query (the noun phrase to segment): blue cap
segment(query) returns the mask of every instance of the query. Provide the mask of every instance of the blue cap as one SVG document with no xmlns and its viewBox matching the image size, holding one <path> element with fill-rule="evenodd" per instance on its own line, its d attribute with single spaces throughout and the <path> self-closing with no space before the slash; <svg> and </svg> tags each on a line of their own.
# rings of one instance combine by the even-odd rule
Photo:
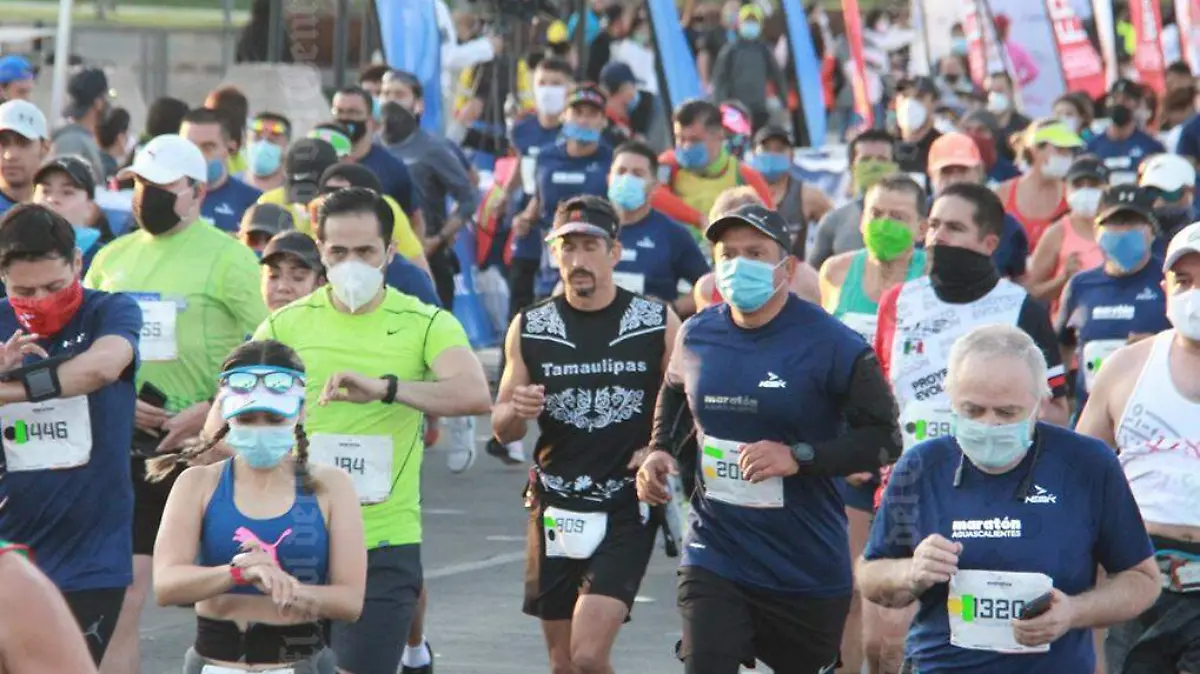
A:
<svg viewBox="0 0 1200 674">
<path fill-rule="evenodd" d="M 0 86 L 6 85 L 12 82 L 35 78 L 32 66 L 24 57 L 17 55 L 7 55 L 0 58 Z"/>
<path fill-rule="evenodd" d="M 628 64 L 618 61 L 609 61 L 602 69 L 599 75 L 600 84 L 606 88 L 610 95 L 616 92 L 622 85 L 630 83 L 637 84 L 641 84 Z"/>
</svg>

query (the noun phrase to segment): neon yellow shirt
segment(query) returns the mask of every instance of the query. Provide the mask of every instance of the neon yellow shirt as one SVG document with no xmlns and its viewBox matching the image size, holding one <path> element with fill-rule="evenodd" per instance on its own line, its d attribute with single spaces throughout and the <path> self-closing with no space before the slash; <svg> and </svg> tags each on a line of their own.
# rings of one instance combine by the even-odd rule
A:
<svg viewBox="0 0 1200 674">
<path fill-rule="evenodd" d="M 384 194 L 384 198 L 392 208 L 394 219 L 393 239 L 398 254 L 407 259 L 424 256 L 424 249 L 419 239 L 414 234 L 410 220 L 394 199 Z M 278 187 L 263 193 L 256 203 L 268 203 L 282 206 L 286 205 L 292 212 L 296 229 L 312 236 L 313 230 L 307 209 L 298 203 L 285 204 L 285 193 L 283 187 Z"/>
<path fill-rule="evenodd" d="M 148 380 L 168 396 L 167 410 L 178 411 L 214 395 L 222 362 L 268 314 L 259 289 L 261 269 L 253 252 L 243 244 L 205 221 L 197 221 L 176 233 L 165 236 L 154 236 L 141 229 L 120 237 L 102 248 L 95 258 L 84 282 L 88 287 L 111 292 L 123 292 L 136 296 L 147 318 L 143 330 L 138 386 Z M 155 358 L 149 351 L 173 346 L 176 358 Z"/>
<path fill-rule="evenodd" d="M 388 287 L 382 304 L 368 314 L 351 315 L 334 308 L 328 286 L 271 314 L 255 333 L 254 339 L 277 339 L 296 350 L 306 365 L 307 384 L 305 429 L 310 439 L 320 433 L 365 436 L 390 436 L 392 444 L 392 473 L 390 497 L 380 503 L 362 506 L 367 549 L 421 542 L 421 528 L 419 480 L 423 455 L 423 414 L 417 410 L 400 404 L 334 402 L 322 407 L 316 404 L 329 377 L 337 372 L 354 371 L 373 378 L 392 373 L 404 382 L 430 379 L 433 361 L 450 347 L 470 347 L 465 332 L 453 315 Z"/>
</svg>

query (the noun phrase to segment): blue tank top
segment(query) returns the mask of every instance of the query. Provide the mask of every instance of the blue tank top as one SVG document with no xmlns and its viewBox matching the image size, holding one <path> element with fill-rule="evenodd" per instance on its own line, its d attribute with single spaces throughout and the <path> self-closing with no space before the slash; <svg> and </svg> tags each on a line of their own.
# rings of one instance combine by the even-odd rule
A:
<svg viewBox="0 0 1200 674">
<path fill-rule="evenodd" d="M 238 510 L 234 501 L 234 460 L 227 460 L 222 470 L 219 483 L 204 513 L 200 545 L 199 564 L 203 566 L 218 566 L 230 563 L 233 557 L 242 552 L 243 541 L 259 540 L 265 548 L 274 548 L 281 568 L 304 584 L 322 585 L 327 583 L 329 548 L 328 534 L 318 501 L 314 494 L 304 494 L 298 482 L 293 506 L 283 515 L 268 519 L 255 519 L 247 517 Z M 236 594 L 262 594 L 254 586 L 238 586 L 230 591 Z"/>
</svg>

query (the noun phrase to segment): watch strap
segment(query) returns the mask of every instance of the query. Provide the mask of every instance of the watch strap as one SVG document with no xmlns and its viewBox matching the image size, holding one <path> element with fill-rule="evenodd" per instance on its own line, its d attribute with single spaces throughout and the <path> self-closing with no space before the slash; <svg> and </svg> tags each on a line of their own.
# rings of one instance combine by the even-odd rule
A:
<svg viewBox="0 0 1200 674">
<path fill-rule="evenodd" d="M 398 389 L 398 377 L 394 375 L 388 374 L 380 378 L 387 382 L 387 388 L 384 396 L 382 400 L 383 404 L 393 404 L 395 401 Z"/>
<path fill-rule="evenodd" d="M 229 568 L 231 577 L 235 586 L 244 586 L 249 584 L 244 575 L 244 570 L 240 567 L 231 565 Z"/>
</svg>

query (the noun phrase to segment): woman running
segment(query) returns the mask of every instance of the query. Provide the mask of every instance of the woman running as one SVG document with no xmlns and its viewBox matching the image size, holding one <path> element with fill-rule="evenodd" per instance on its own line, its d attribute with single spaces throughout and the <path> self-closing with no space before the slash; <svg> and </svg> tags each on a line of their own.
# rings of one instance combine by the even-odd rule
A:
<svg viewBox="0 0 1200 674">
<path fill-rule="evenodd" d="M 1022 153 L 1030 168 L 1024 175 L 999 185 L 995 190 L 1004 203 L 1006 212 L 1018 220 L 1025 229 L 1031 249 L 1035 249 L 1046 229 L 1069 210 L 1066 200 L 1065 179 L 1076 152 L 1083 147 L 1083 142 L 1077 134 L 1060 121 L 1047 119 L 1035 123 L 1027 129 Z"/>
<path fill-rule="evenodd" d="M 234 458 L 188 469 L 180 477 L 168 499 L 154 554 L 154 589 L 160 606 L 196 604 L 197 637 L 184 659 L 183 674 L 199 674 L 214 670 L 257 671 L 282 667 L 294 674 L 335 674 L 335 657 L 325 644 L 320 619 L 355 621 L 362 610 L 366 573 L 366 557 L 359 503 L 349 476 L 338 468 L 308 465 L 308 441 L 302 425 L 305 378 L 303 363 L 292 349 L 276 341 L 254 341 L 237 347 L 223 365 L 216 404 L 225 423 L 215 434 L 176 453 L 153 461 L 148 471 L 151 477 L 167 474 L 178 463 L 191 462 L 222 442 L 235 452 Z"/>
</svg>

